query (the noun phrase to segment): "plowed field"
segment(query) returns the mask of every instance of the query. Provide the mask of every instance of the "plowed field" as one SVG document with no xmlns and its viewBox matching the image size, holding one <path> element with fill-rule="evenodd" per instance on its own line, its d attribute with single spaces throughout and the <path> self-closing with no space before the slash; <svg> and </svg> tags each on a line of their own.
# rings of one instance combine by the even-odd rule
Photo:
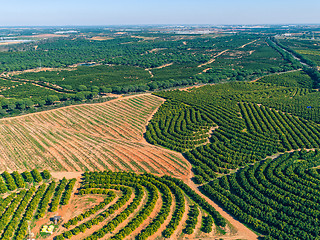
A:
<svg viewBox="0 0 320 240">
<path fill-rule="evenodd" d="M 106 103 L 72 106 L 44 112 L 0 120 L 0 170 L 20 170 L 37 168 L 58 171 L 72 171 L 111 170 L 116 171 L 123 170 L 141 172 L 161 173 L 177 175 L 187 175 L 189 171 L 187 164 L 181 155 L 171 151 L 151 145 L 145 142 L 143 138 L 146 123 L 164 100 L 158 97 L 146 94 L 136 96 L 120 98 Z"/>
</svg>

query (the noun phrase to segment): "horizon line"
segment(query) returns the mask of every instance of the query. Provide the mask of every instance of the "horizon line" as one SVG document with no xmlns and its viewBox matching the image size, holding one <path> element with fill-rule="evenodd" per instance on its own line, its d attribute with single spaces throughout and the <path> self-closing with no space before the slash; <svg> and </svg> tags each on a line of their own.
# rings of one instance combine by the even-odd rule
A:
<svg viewBox="0 0 320 240">
<path fill-rule="evenodd" d="M 54 25 L 0 25 L 0 28 L 13 27 L 108 27 L 129 26 L 140 26 L 138 27 L 145 26 L 197 26 L 308 26 L 312 25 L 316 26 L 319 25 L 320 27 L 320 23 L 264 23 L 236 24 L 221 24 L 199 23 L 179 23 L 157 24 L 149 24 L 145 23 L 147 24 L 111 24 L 107 25 L 103 24 L 97 24 L 81 25 L 76 24 Z"/>
</svg>

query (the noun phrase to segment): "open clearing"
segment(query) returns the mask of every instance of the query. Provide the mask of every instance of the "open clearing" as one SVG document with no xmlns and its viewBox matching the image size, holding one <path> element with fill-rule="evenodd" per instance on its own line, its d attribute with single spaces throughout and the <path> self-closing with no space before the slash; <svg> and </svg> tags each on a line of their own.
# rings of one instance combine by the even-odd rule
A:
<svg viewBox="0 0 320 240">
<path fill-rule="evenodd" d="M 143 138 L 143 134 L 147 121 L 161 104 L 164 99 L 147 94 L 122 98 L 105 103 L 88 105 L 72 106 L 44 112 L 0 120 L 0 153 L 1 170 L 20 170 L 38 168 L 60 171 L 111 170 L 115 171 L 126 170 L 140 172 L 162 173 L 179 176 L 189 174 L 188 165 L 180 154 L 146 143 Z"/>
</svg>

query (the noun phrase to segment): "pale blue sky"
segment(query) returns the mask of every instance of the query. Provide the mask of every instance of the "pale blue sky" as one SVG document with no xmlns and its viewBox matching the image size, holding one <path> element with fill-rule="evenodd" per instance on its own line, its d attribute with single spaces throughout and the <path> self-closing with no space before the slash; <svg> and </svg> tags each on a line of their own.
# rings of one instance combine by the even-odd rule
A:
<svg viewBox="0 0 320 240">
<path fill-rule="evenodd" d="M 320 0 L 314 0 L 246 0 L 163 0 L 159 1 L 151 0 L 70 0 L 3 0 L 1 3 L 0 26 L 13 26 L 38 25 L 42 26 L 55 25 L 116 25 L 139 24 L 269 24 L 320 23 Z"/>
</svg>

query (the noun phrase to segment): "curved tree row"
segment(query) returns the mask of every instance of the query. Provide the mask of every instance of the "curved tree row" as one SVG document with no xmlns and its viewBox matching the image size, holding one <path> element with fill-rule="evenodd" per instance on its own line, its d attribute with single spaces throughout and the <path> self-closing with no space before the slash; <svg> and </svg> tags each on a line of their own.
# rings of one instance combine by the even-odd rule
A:
<svg viewBox="0 0 320 240">
<path fill-rule="evenodd" d="M 189 217 L 188 232 L 195 227 L 195 218 L 197 221 L 200 207 L 211 216 L 212 215 L 211 219 L 220 218 L 215 220 L 219 225 L 225 226 L 224 219 L 209 204 L 193 191 L 178 180 L 176 185 L 174 178 L 166 177 L 157 177 L 151 174 L 147 174 L 139 175 L 134 173 L 124 172 L 113 172 L 107 171 L 103 172 L 85 172 L 81 188 L 79 194 L 109 194 L 111 189 L 116 189 L 117 195 L 121 194 L 117 190 L 125 191 L 115 204 L 109 205 L 102 202 L 78 216 L 77 216 L 63 225 L 69 229 L 55 238 L 58 239 L 66 239 L 84 232 L 92 226 L 105 221 L 100 229 L 96 231 L 91 235 L 86 237 L 86 239 L 99 239 L 112 232 L 111 239 L 123 239 L 133 233 L 139 226 L 141 230 L 133 235 L 138 240 L 146 239 L 156 233 L 168 217 L 171 210 L 172 201 L 175 200 L 175 207 L 162 235 L 167 238 L 173 236 L 185 213 L 185 193 L 195 204 L 196 208 L 189 213 Z M 155 216 L 151 218 L 150 222 L 142 228 L 140 226 L 155 210 L 156 203 L 161 200 L 161 207 Z M 99 213 L 90 220 L 85 219 L 95 214 L 101 209 L 107 207 L 100 213 Z M 127 204 L 126 208 L 115 215 L 115 211 Z M 127 203 L 132 193 L 134 193 L 134 197 L 132 201 Z M 119 229 L 119 224 L 126 221 L 125 226 Z M 209 232 L 210 225 L 206 231 Z M 179 187 L 180 183 L 183 188 Z M 111 201 L 107 200 L 108 204 Z"/>
<path fill-rule="evenodd" d="M 29 225 L 29 221 L 42 218 L 48 210 L 51 200 L 56 209 L 59 207 L 59 200 L 58 196 L 64 190 L 63 183 L 67 184 L 67 180 L 62 180 L 59 188 L 56 189 L 56 182 L 51 180 L 51 175 L 49 171 L 40 172 L 36 170 L 32 170 L 31 172 L 27 171 L 21 174 L 16 171 L 11 173 L 5 172 L 2 173 L 0 179 L 0 186 L 2 184 L 3 189 L 2 193 L 7 193 L 9 190 L 14 192 L 5 197 L 0 197 L 0 239 L 4 239 L 8 240 L 13 238 L 19 240 L 25 239 Z M 65 195 L 67 199 L 74 186 L 75 179 L 71 180 Z M 54 198 L 58 200 L 52 200 L 55 190 L 58 190 Z M 41 181 L 45 179 L 47 181 Z"/>
<path fill-rule="evenodd" d="M 88 210 L 87 210 L 81 214 L 72 218 L 67 221 L 69 222 L 64 223 L 63 226 L 68 229 L 69 227 L 73 225 L 77 225 L 77 223 L 90 216 L 94 214 L 105 207 L 115 199 L 117 195 L 112 191 L 107 191 L 109 192 L 104 192 L 100 194 L 106 194 L 107 197 L 100 203 L 96 205 Z M 92 192 L 88 193 L 85 194 L 92 194 Z M 85 189 L 88 190 L 92 190 L 90 189 Z M 82 193 L 81 195 L 83 195 Z"/>
<path fill-rule="evenodd" d="M 232 83 L 201 87 L 186 91 L 177 91 L 179 90 L 153 93 L 156 95 L 168 99 L 159 109 L 147 127 L 147 131 L 145 135 L 146 140 L 152 144 L 158 144 L 175 150 L 184 152 L 184 156 L 193 164 L 194 179 L 195 183 L 202 184 L 211 180 L 219 174 L 226 174 L 231 170 L 258 161 L 276 153 L 297 149 L 311 149 L 320 147 L 320 129 L 315 123 L 265 106 L 260 103 L 267 105 L 306 96 L 312 95 L 314 91 L 307 89 L 274 86 L 275 85 L 253 82 L 255 83 Z M 205 141 L 200 144 L 181 143 L 182 139 L 200 136 L 205 129 L 209 141 Z M 201 124 L 204 129 L 192 130 L 184 126 L 188 126 L 188 121 L 196 127 Z"/>
<path fill-rule="evenodd" d="M 163 145 L 171 149 L 184 152 L 186 149 L 190 149 L 197 145 L 207 142 L 208 134 L 210 126 L 214 124 L 210 121 L 210 122 L 203 120 L 201 112 L 194 109 L 184 104 L 178 103 L 176 102 L 166 101 L 160 108 L 154 116 L 147 128 L 145 136 L 148 142 L 155 144 Z"/>
<path fill-rule="evenodd" d="M 318 151 L 304 151 L 289 154 L 287 153 L 282 155 L 275 160 L 269 159 L 244 168 L 235 173 L 228 176 L 223 179 L 215 180 L 209 184 L 203 186 L 202 191 L 212 199 L 219 202 L 226 210 L 230 212 L 240 220 L 244 222 L 263 234 L 268 235 L 268 239 L 316 239 L 320 231 L 317 220 L 320 216 L 320 210 L 319 206 L 320 200 L 319 177 L 319 173 L 311 168 L 320 165 L 320 155 Z"/>
</svg>

